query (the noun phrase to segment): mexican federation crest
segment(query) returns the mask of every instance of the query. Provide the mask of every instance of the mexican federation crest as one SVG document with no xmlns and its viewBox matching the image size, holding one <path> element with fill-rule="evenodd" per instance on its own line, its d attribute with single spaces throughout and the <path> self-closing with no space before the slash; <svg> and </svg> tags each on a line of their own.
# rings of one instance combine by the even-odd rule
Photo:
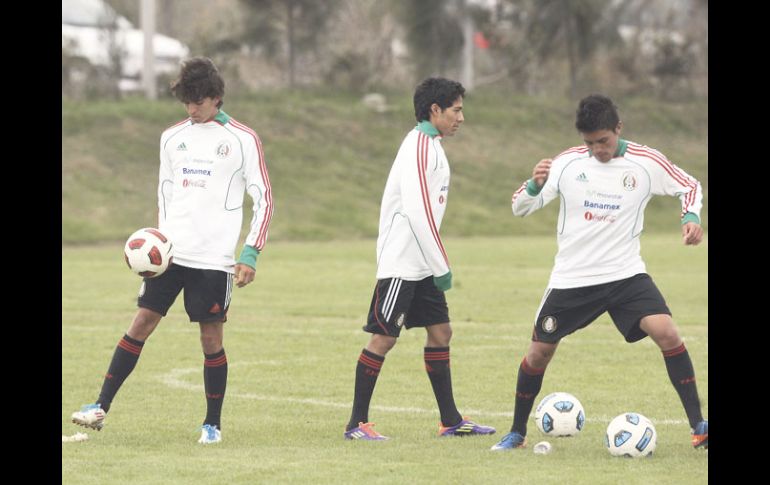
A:
<svg viewBox="0 0 770 485">
<path fill-rule="evenodd" d="M 230 144 L 227 140 L 223 140 L 218 143 L 216 150 L 216 156 L 221 159 L 227 158 L 231 152 L 231 148 Z"/>
<path fill-rule="evenodd" d="M 553 333 L 557 329 L 558 325 L 556 319 L 552 316 L 547 316 L 542 319 L 541 326 L 542 330 L 546 333 Z"/>
<path fill-rule="evenodd" d="M 636 175 L 632 172 L 624 172 L 623 176 L 622 183 L 625 190 L 630 191 L 635 190 L 638 184 L 637 182 Z"/>
<path fill-rule="evenodd" d="M 396 327 L 402 327 L 403 324 L 405 319 L 405 312 L 404 314 L 403 312 L 399 314 L 394 323 Z"/>
</svg>

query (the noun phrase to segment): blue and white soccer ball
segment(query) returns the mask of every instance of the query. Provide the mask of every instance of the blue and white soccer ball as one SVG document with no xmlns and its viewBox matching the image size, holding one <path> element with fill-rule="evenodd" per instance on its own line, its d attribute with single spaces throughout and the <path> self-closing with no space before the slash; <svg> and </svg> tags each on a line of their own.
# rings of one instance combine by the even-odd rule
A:
<svg viewBox="0 0 770 485">
<path fill-rule="evenodd" d="M 629 412 L 617 416 L 609 423 L 605 436 L 605 444 L 610 454 L 614 456 L 623 456 L 636 458 L 651 455 L 655 449 L 657 442 L 657 432 L 652 422 L 644 416 L 638 413 Z"/>
<path fill-rule="evenodd" d="M 173 245 L 169 239 L 156 228 L 142 228 L 133 233 L 127 240 L 123 250 L 126 263 L 133 272 L 145 278 L 152 278 L 162 275 L 173 261 Z"/>
<path fill-rule="evenodd" d="M 576 434 L 582 430 L 585 422 L 585 414 L 583 406 L 580 402 L 574 395 L 564 392 L 555 392 L 544 397 L 536 408 L 535 415 L 536 424 L 539 430 L 549 436 L 571 436 Z"/>
</svg>

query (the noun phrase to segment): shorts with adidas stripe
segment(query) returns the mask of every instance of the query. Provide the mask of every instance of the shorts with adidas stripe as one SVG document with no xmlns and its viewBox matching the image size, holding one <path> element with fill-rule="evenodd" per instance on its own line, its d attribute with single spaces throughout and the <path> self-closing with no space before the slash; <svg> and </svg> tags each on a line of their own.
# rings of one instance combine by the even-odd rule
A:
<svg viewBox="0 0 770 485">
<path fill-rule="evenodd" d="M 433 282 L 434 277 L 430 276 L 422 280 L 416 281 L 410 281 L 397 278 L 386 278 L 377 281 L 371 303 L 367 323 L 362 329 L 366 332 L 398 337 L 402 328 L 422 327 L 449 322 L 448 308 L 444 292 L 438 289 Z"/>
<path fill-rule="evenodd" d="M 225 322 L 233 287 L 233 275 L 224 271 L 192 268 L 182 266 L 172 263 L 164 273 L 154 278 L 145 278 L 139 290 L 138 306 L 152 310 L 165 316 L 182 289 L 184 289 L 184 305 L 191 322 L 209 323 L 220 322 Z"/>
</svg>

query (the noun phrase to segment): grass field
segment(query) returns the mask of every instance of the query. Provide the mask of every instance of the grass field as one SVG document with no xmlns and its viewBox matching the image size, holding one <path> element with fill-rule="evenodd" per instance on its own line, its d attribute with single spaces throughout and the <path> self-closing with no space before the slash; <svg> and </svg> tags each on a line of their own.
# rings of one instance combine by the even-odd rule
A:
<svg viewBox="0 0 770 485">
<path fill-rule="evenodd" d="M 556 243 L 551 236 L 504 238 L 448 238 L 445 243 L 455 274 L 455 287 L 446 294 L 453 322 L 452 371 L 456 402 L 462 413 L 499 430 L 493 437 L 437 438 L 438 412 L 422 362 L 423 330 L 406 331 L 386 360 L 373 397 L 370 418 L 390 442 L 344 442 L 341 432 L 349 417 L 356 360 L 368 337 L 360 329 L 366 317 L 374 280 L 374 241 L 271 242 L 259 260 L 255 284 L 235 291 L 224 338 L 230 373 L 223 413 L 223 443 L 207 447 L 196 444 L 205 410 L 202 381 L 202 362 L 197 325 L 187 322 L 180 298 L 145 346 L 136 369 L 119 392 L 102 432 L 88 431 L 89 441 L 62 444 L 62 484 L 149 484 L 356 483 L 463 484 L 474 483 L 667 484 L 706 483 L 709 453 L 691 448 L 684 411 L 668 379 L 659 349 L 647 339 L 633 345 L 626 344 L 605 315 L 588 328 L 564 339 L 546 375 L 540 397 L 557 390 L 576 394 L 587 411 L 585 430 L 573 438 L 550 439 L 555 451 L 546 456 L 532 454 L 531 445 L 544 438 L 531 422 L 528 449 L 496 454 L 488 449 L 510 428 L 517 367 L 528 344 L 533 316 L 548 278 Z M 69 422 L 70 413 L 95 399 L 115 347 L 135 312 L 135 296 L 141 281 L 126 269 L 119 245 L 62 248 L 62 435 L 83 430 Z M 694 363 L 704 414 L 708 417 L 708 376 L 707 241 L 697 247 L 684 247 L 675 231 L 643 235 L 642 247 L 648 270 L 667 299 Z M 603 447 L 603 433 L 611 417 L 626 411 L 640 412 L 653 420 L 658 430 L 658 448 L 652 457 L 638 460 L 612 458 Z"/>
</svg>

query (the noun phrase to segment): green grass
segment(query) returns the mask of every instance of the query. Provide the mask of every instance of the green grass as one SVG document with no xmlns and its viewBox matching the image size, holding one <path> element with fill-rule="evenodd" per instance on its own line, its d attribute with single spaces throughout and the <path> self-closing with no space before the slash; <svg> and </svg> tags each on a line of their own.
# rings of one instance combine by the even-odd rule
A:
<svg viewBox="0 0 770 485">
<path fill-rule="evenodd" d="M 496 436 L 440 440 L 436 435 L 439 414 L 422 363 L 423 330 L 406 330 L 384 364 L 373 399 L 370 418 L 391 441 L 379 443 L 347 442 L 341 438 L 352 400 L 355 362 L 368 337 L 362 330 L 374 282 L 374 240 L 270 243 L 259 260 L 255 284 L 235 291 L 224 338 L 229 362 L 229 378 L 223 414 L 223 443 L 206 448 L 196 443 L 205 408 L 202 386 L 202 362 L 197 325 L 188 322 L 180 298 L 143 349 L 141 360 L 117 396 L 102 432 L 88 431 L 88 442 L 62 444 L 62 484 L 311 483 L 560 483 L 589 484 L 702 483 L 707 480 L 709 453 L 691 449 L 684 411 L 668 379 L 659 350 L 647 339 L 633 345 L 626 344 L 605 315 L 589 327 L 565 339 L 547 372 L 540 398 L 557 390 L 577 395 L 587 410 L 587 427 L 573 438 L 550 439 L 555 451 L 547 456 L 534 455 L 529 449 L 497 454 L 487 450 L 510 427 L 517 368 L 528 344 L 533 317 L 547 280 L 556 246 L 552 236 L 498 238 L 446 238 L 445 243 L 455 274 L 455 287 L 447 293 L 453 326 L 452 369 L 455 397 L 461 412 L 499 429 Z M 95 398 L 117 342 L 133 317 L 139 280 L 125 268 L 119 244 L 62 248 L 62 435 L 83 431 L 69 422 L 70 413 Z M 704 414 L 708 417 L 708 381 L 707 242 L 698 247 L 683 247 L 676 231 L 643 235 L 643 254 L 649 271 L 666 298 L 694 363 Z M 657 450 L 651 458 L 636 460 L 612 458 L 603 447 L 603 432 L 612 417 L 626 411 L 637 411 L 654 420 L 659 435 Z M 543 439 L 533 423 L 529 426 L 530 445 Z"/>
<path fill-rule="evenodd" d="M 395 154 L 406 132 L 415 125 L 410 92 L 388 93 L 389 111 L 379 115 L 364 108 L 356 94 L 321 90 L 292 92 L 272 91 L 226 99 L 225 111 L 255 129 L 263 141 L 274 197 L 275 211 L 270 230 L 272 240 L 321 240 L 376 237 L 382 191 Z M 153 102 L 131 97 L 123 101 L 80 103 L 62 100 L 62 239 L 64 243 L 121 242 L 138 227 L 155 226 L 157 216 L 157 175 L 160 132 L 185 116 L 182 104 L 168 99 Z M 442 234 L 460 236 L 551 234 L 557 205 L 553 204 L 538 217 L 514 223 L 510 215 L 510 199 L 514 190 L 530 175 L 535 162 L 582 142 L 573 127 L 575 102 L 567 99 L 511 95 L 482 88 L 465 99 L 465 123 L 456 136 L 443 142 L 452 168 L 450 215 L 442 226 Z M 677 104 L 639 98 L 617 99 L 625 125 L 623 137 L 657 148 L 703 184 L 705 196 L 703 218 L 707 225 L 708 165 L 708 104 L 706 99 Z M 647 210 L 647 231 L 667 230 L 677 225 L 679 202 L 672 198 L 654 198 Z"/>
</svg>

